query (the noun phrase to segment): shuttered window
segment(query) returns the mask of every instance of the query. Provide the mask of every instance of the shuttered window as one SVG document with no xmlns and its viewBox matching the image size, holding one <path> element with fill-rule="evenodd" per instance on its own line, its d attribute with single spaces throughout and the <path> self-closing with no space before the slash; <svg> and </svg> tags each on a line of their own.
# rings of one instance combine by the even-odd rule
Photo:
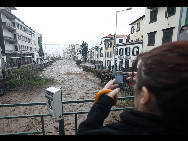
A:
<svg viewBox="0 0 188 141">
<path fill-rule="evenodd" d="M 148 46 L 154 46 L 155 42 L 155 36 L 156 32 L 157 31 L 148 33 Z"/>
<path fill-rule="evenodd" d="M 172 42 L 172 38 L 173 32 L 174 27 L 165 29 L 162 30 L 163 32 L 162 44 L 170 42 Z"/>
<path fill-rule="evenodd" d="M 167 7 L 167 11 L 165 12 L 165 16 L 166 18 L 171 16 L 175 15 L 176 11 L 176 7 Z"/>
<path fill-rule="evenodd" d="M 157 20 L 157 18 L 158 8 L 151 10 L 150 13 L 150 23 L 156 22 Z"/>
</svg>

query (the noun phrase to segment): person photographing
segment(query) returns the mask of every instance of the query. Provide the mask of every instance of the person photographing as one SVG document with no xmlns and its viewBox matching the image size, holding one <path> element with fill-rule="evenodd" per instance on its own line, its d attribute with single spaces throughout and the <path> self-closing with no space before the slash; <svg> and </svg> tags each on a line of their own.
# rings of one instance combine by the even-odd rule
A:
<svg viewBox="0 0 188 141">
<path fill-rule="evenodd" d="M 114 103 L 114 96 L 121 90 L 118 88 L 118 84 L 114 84 L 116 80 L 115 79 L 111 80 L 107 83 L 103 89 L 111 89 L 112 91 L 106 94 L 100 95 L 98 102 L 94 103 L 89 112 L 86 120 L 82 122 L 79 126 L 78 130 L 77 135 L 167 135 L 186 134 L 188 130 L 188 108 L 187 104 L 188 98 L 188 41 L 178 41 L 164 44 L 149 51 L 138 55 L 134 65 L 138 67 L 137 72 L 133 71 L 129 73 L 133 75 L 126 80 L 133 79 L 135 83 L 130 84 L 134 90 L 134 110 L 124 111 L 120 114 L 120 120 L 119 122 L 103 125 L 104 120 L 106 119 L 109 114 L 110 110 Z"/>
</svg>

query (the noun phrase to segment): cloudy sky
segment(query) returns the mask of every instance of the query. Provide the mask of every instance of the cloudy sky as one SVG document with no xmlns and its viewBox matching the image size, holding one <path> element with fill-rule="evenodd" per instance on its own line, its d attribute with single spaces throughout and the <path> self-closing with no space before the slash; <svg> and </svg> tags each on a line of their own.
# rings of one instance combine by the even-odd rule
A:
<svg viewBox="0 0 188 141">
<path fill-rule="evenodd" d="M 59 44 L 64 48 L 71 44 L 80 44 L 85 40 L 88 44 L 89 48 L 101 43 L 101 38 L 109 34 L 114 34 L 116 26 L 116 11 L 127 10 L 125 9 L 129 7 L 16 7 L 17 10 L 13 10 L 12 13 L 22 20 L 23 22 L 37 32 L 41 33 L 43 38 L 43 44 Z M 132 7 L 132 10 L 119 12 L 118 11 L 117 18 L 118 23 L 117 28 L 117 34 L 121 34 L 128 35 L 130 32 L 130 26 L 129 24 L 140 17 L 145 14 L 145 7 Z"/>
</svg>

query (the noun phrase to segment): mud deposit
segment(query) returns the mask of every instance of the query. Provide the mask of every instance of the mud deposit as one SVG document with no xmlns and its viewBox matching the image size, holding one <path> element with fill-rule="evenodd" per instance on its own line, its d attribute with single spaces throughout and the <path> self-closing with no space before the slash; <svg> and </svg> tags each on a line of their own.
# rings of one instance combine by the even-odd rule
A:
<svg viewBox="0 0 188 141">
<path fill-rule="evenodd" d="M 75 100 L 94 99 L 96 93 L 103 88 L 100 84 L 100 79 L 96 77 L 92 74 L 88 72 L 84 72 L 83 69 L 78 67 L 74 61 L 68 60 L 58 60 L 50 66 L 44 69 L 41 75 L 46 77 L 55 78 L 56 82 L 49 86 L 62 87 L 62 93 L 63 101 L 71 100 Z M 19 91 L 12 91 L 7 93 L 0 98 L 0 103 L 3 104 L 24 103 L 41 102 L 46 102 L 45 97 L 45 90 L 48 86 L 41 88 L 25 88 Z M 4 119 L 0 119 L 0 133 L 7 133 L 33 131 L 41 131 L 41 117 L 33 117 L 31 118 Z M 0 117 L 5 116 L 27 115 L 40 114 L 48 114 L 47 107 L 45 106 L 28 106 L 26 107 L 21 106 L 17 107 L 10 107 L 0 108 Z M 45 134 L 50 135 L 59 135 L 59 124 L 57 120 L 53 117 L 44 117 L 45 129 Z M 63 105 L 64 112 L 89 111 L 93 103 L 89 102 L 90 103 L 84 103 L 76 104 L 78 103 L 68 104 Z M 64 115 L 65 135 L 75 135 L 75 115 Z M 119 112 L 111 112 L 108 118 L 106 119 L 104 124 L 117 121 L 119 120 Z M 77 120 L 78 118 L 78 127 L 81 121 L 86 119 L 87 114 L 79 114 Z M 121 101 L 117 106 L 121 106 Z M 120 92 L 119 96 L 123 95 Z"/>
</svg>

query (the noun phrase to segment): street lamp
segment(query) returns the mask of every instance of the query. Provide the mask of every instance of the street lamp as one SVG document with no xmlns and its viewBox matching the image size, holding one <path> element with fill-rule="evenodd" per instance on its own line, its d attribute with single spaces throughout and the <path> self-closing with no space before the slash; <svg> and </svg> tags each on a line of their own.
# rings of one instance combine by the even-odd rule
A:
<svg viewBox="0 0 188 141">
<path fill-rule="evenodd" d="M 113 73 L 115 76 L 115 68 L 116 70 L 115 65 L 115 61 L 116 47 L 116 38 L 117 24 L 117 13 L 125 10 L 120 10 L 122 11 L 116 11 L 116 26 L 114 38 L 114 62 Z M 127 8 L 126 11 L 131 10 L 133 8 L 131 7 L 129 8 Z"/>
</svg>

